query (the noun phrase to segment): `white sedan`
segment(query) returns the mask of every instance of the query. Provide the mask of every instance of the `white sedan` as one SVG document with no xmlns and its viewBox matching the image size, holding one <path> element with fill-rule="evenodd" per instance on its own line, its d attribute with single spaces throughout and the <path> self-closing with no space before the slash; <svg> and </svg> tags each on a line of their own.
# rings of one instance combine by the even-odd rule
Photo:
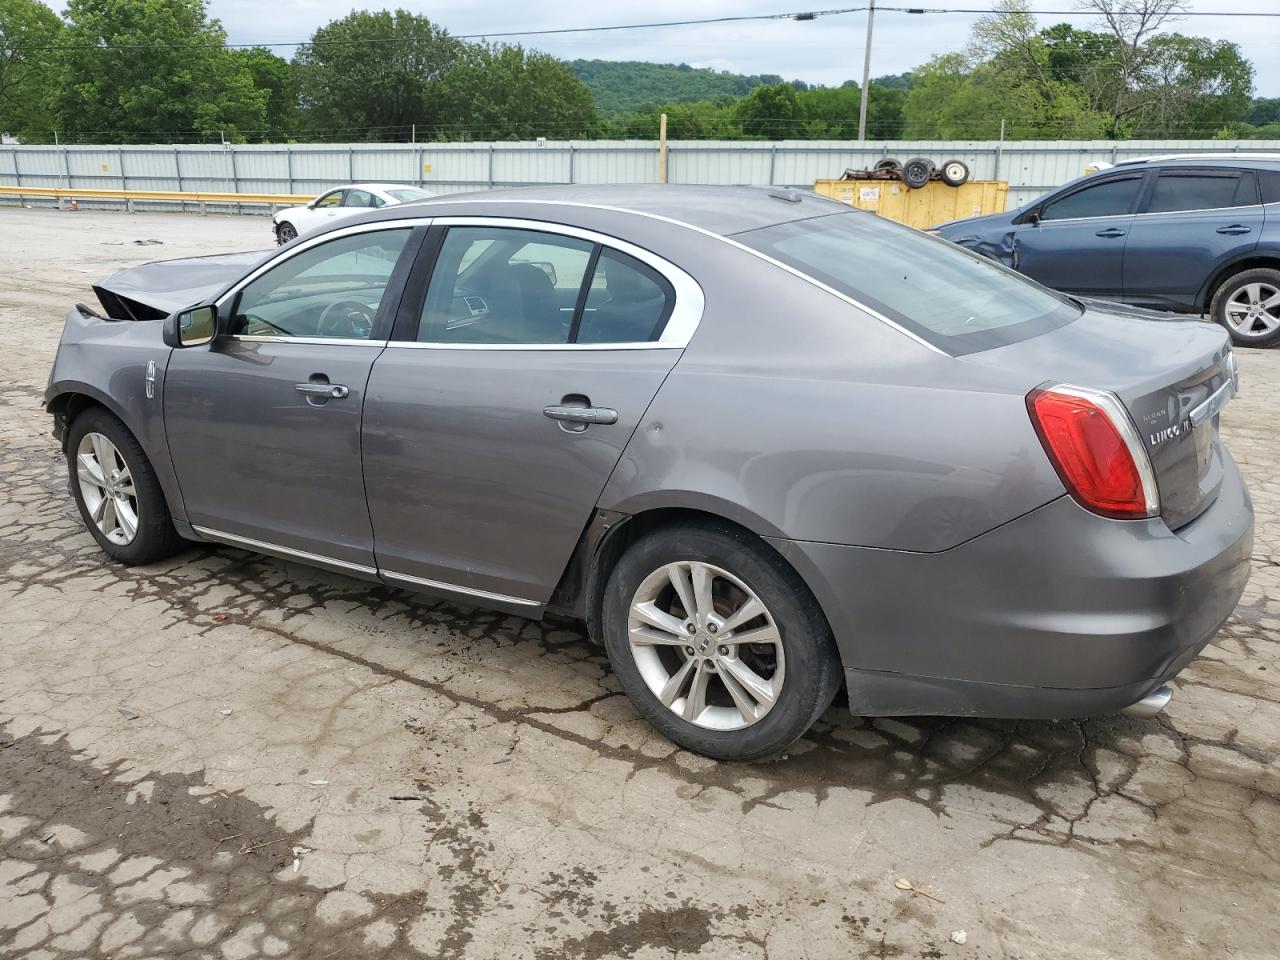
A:
<svg viewBox="0 0 1280 960">
<path fill-rule="evenodd" d="M 306 205 L 283 209 L 273 216 L 274 230 L 278 244 L 284 244 L 301 235 L 311 232 L 336 220 L 371 209 L 429 198 L 436 194 L 421 188 L 398 184 L 374 183 L 360 183 L 337 188 L 321 194 Z"/>
</svg>

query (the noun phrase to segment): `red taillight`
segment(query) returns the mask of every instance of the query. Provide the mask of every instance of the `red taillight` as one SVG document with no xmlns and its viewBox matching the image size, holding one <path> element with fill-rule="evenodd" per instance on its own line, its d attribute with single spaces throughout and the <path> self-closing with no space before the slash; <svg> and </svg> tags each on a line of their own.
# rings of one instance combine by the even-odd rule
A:
<svg viewBox="0 0 1280 960">
<path fill-rule="evenodd" d="M 1080 504 L 1093 512 L 1112 518 L 1130 519 L 1154 516 L 1159 512 L 1158 495 L 1148 456 L 1130 421 L 1114 396 L 1104 392 L 1063 385 L 1034 391 L 1027 398 L 1028 409 L 1046 452 L 1067 489 Z"/>
</svg>

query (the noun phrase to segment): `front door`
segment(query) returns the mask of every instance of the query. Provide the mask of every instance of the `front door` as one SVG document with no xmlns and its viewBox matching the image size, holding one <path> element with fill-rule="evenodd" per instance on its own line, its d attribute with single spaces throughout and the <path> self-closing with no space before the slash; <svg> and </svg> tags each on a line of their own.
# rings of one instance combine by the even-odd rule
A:
<svg viewBox="0 0 1280 960">
<path fill-rule="evenodd" d="M 1034 217 L 1018 226 L 1015 235 L 1014 265 L 1016 269 L 1051 288 L 1076 295 L 1119 301 L 1123 294 L 1123 258 L 1143 180 L 1142 172 L 1134 172 L 1079 187 L 1047 201 Z"/>
<path fill-rule="evenodd" d="M 370 228 L 313 244 L 279 259 L 219 305 L 224 333 L 207 346 L 174 350 L 165 379 L 165 423 L 172 459 L 190 523 L 207 536 L 301 554 L 373 572 L 372 535 L 364 495 L 360 456 L 361 411 L 370 368 L 385 344 L 402 271 L 394 272 L 399 257 L 406 256 L 411 227 Z"/>
<path fill-rule="evenodd" d="M 365 406 L 364 447 L 365 478 L 380 573 L 390 582 L 481 598 L 487 604 L 519 610 L 539 607 L 550 598 L 602 491 L 640 419 L 687 342 L 689 313 L 701 314 L 700 294 L 686 275 L 648 253 L 567 228 L 488 227 L 475 217 L 447 226 L 421 307 L 414 306 L 405 340 L 392 342 L 374 365 Z"/>
</svg>

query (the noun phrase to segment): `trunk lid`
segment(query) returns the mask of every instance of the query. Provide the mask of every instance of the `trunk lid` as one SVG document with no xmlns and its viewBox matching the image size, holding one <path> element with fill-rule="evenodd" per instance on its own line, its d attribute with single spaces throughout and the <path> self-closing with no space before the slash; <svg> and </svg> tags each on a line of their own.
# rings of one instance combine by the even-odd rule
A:
<svg viewBox="0 0 1280 960">
<path fill-rule="evenodd" d="M 1148 453 L 1160 492 L 1161 515 L 1171 529 L 1179 529 L 1205 511 L 1216 500 L 1224 475 L 1224 451 L 1219 434 L 1219 412 L 1237 389 L 1237 377 L 1227 335 L 1218 325 L 1123 307 L 1090 303 L 1077 321 L 1043 335 L 1008 346 L 966 356 L 961 359 L 1023 374 L 1026 390 L 1055 382 L 1112 391 L 1126 408 Z"/>
<path fill-rule="evenodd" d="M 109 318 L 135 320 L 161 319 L 176 311 L 207 301 L 269 256 L 271 251 L 258 251 L 152 262 L 121 270 L 94 284 L 93 288 Z"/>
</svg>

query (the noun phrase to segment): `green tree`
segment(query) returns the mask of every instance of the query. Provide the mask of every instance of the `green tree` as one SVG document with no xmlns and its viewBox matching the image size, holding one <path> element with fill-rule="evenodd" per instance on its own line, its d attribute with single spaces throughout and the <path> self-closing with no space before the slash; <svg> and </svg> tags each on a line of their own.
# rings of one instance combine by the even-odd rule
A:
<svg viewBox="0 0 1280 960">
<path fill-rule="evenodd" d="M 225 49 L 226 36 L 219 22 L 208 18 L 203 0 L 68 0 L 61 50 L 55 61 L 57 87 L 50 97 L 56 129 L 72 135 L 145 140 L 218 136 L 220 132 L 230 139 L 242 139 L 262 129 L 268 94 L 256 88 L 248 67 Z"/>
<path fill-rule="evenodd" d="M 0 132 L 22 133 L 48 130 L 47 96 L 52 86 L 50 64 L 64 24 L 51 9 L 37 0 L 0 0 Z"/>
<path fill-rule="evenodd" d="M 1227 124 L 1243 120 L 1250 109 L 1254 70 L 1234 43 L 1173 34 L 1161 34 L 1151 39 L 1135 93 L 1127 99 L 1127 113 L 1117 119 L 1127 123 L 1134 136 L 1151 138 L 1168 137 L 1208 137 Z"/>
<path fill-rule="evenodd" d="M 796 89 L 792 84 L 781 83 L 757 87 L 739 101 L 734 111 L 746 137 L 775 140 L 804 138 L 804 123 Z"/>
<path fill-rule="evenodd" d="M 298 88 L 292 64 L 267 48 L 261 46 L 233 51 L 233 55 L 243 63 L 250 75 L 255 88 L 266 93 L 263 140 L 279 141 L 288 139 L 296 130 L 299 118 L 298 101 Z"/>
<path fill-rule="evenodd" d="M 304 132 L 318 139 L 407 139 L 412 125 L 432 128 L 457 121 L 465 92 L 444 85 L 445 75 L 457 65 L 465 46 L 429 20 L 403 10 L 371 12 L 358 11 L 315 30 L 310 43 L 300 48 L 294 59 L 301 107 L 304 114 Z"/>
<path fill-rule="evenodd" d="M 518 45 L 468 45 L 442 78 L 443 98 L 456 111 L 453 117 L 431 134 L 452 139 L 530 139 L 541 136 L 551 139 L 584 137 L 595 131 L 597 116 L 589 89 L 561 61 L 545 53 L 527 51 Z"/>
</svg>

